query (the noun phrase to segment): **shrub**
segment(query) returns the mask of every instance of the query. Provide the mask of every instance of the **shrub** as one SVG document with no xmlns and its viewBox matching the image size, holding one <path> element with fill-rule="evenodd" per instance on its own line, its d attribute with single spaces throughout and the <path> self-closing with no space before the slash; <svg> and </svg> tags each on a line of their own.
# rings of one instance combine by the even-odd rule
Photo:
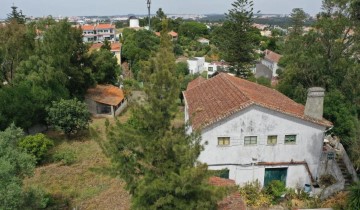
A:
<svg viewBox="0 0 360 210">
<path fill-rule="evenodd" d="M 37 162 L 38 162 L 42 161 L 50 148 L 54 146 L 54 144 L 52 140 L 48 138 L 43 134 L 39 133 L 40 134 L 26 136 L 26 137 L 19 141 L 19 147 L 20 147 L 29 153 L 35 156 Z"/>
<path fill-rule="evenodd" d="M 31 187 L 25 192 L 24 201 L 24 205 L 23 209 L 44 209 L 51 205 L 52 199 L 51 195 L 47 193 L 41 189 L 33 187 Z"/>
<path fill-rule="evenodd" d="M 350 188 L 350 190 L 348 198 L 348 209 L 352 210 L 356 210 L 360 209 L 360 182 L 358 182 Z"/>
<path fill-rule="evenodd" d="M 88 109 L 86 104 L 76 99 L 66 100 L 62 99 L 59 101 L 53 101 L 51 107 L 47 108 L 48 117 L 47 119 L 48 123 L 63 131 L 69 138 L 71 134 L 75 134 L 80 131 L 88 129 L 89 124 L 91 120 L 91 115 Z"/>
<path fill-rule="evenodd" d="M 326 187 L 336 183 L 336 179 L 330 174 L 326 174 L 321 176 L 320 175 L 319 183 L 321 186 L 325 186 Z"/>
<path fill-rule="evenodd" d="M 62 162 L 62 164 L 66 165 L 70 165 L 76 162 L 77 158 L 75 152 L 71 150 L 65 150 L 63 151 L 57 151 L 53 156 L 54 161 L 58 162 Z"/>
<path fill-rule="evenodd" d="M 242 195 L 245 200 L 245 201 L 248 206 L 259 207 L 266 207 L 270 205 L 271 204 L 271 200 L 270 196 L 266 195 L 261 189 L 261 185 L 259 181 L 254 181 L 256 182 L 249 182 L 244 185 L 244 186 L 239 188 L 240 194 Z"/>
<path fill-rule="evenodd" d="M 269 195 L 273 197 L 275 202 L 285 194 L 286 190 L 286 187 L 284 182 L 278 180 L 274 180 L 269 183 L 269 185 L 265 188 L 265 192 Z"/>
</svg>

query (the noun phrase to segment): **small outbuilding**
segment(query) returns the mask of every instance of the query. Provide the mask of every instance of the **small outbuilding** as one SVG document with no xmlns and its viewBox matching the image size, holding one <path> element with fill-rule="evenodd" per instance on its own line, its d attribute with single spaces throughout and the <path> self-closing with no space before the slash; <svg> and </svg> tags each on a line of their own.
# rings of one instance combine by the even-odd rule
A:
<svg viewBox="0 0 360 210">
<path fill-rule="evenodd" d="M 127 105 L 127 101 L 124 95 L 123 90 L 115 86 L 111 85 L 97 85 L 96 87 L 88 89 L 85 97 L 85 101 L 88 107 L 90 112 L 96 117 L 114 117 L 120 114 L 124 110 Z"/>
</svg>

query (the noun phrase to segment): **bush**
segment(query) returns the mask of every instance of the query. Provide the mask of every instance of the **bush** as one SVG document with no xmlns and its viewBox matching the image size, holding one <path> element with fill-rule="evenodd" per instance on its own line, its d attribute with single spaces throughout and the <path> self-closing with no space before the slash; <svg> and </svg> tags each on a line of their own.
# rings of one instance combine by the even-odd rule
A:
<svg viewBox="0 0 360 210">
<path fill-rule="evenodd" d="M 248 206 L 259 207 L 267 207 L 271 204 L 271 200 L 270 196 L 266 195 L 261 189 L 261 185 L 259 181 L 254 181 L 256 182 L 251 182 L 247 183 L 242 187 L 239 188 L 240 193 L 245 200 L 245 201 Z"/>
<path fill-rule="evenodd" d="M 71 134 L 75 134 L 80 131 L 88 129 L 89 124 L 91 120 L 91 115 L 88 109 L 86 104 L 76 99 L 66 100 L 62 99 L 59 101 L 53 101 L 51 107 L 47 108 L 48 117 L 47 119 L 48 123 L 63 131 L 69 138 Z"/>
<path fill-rule="evenodd" d="M 269 183 L 269 185 L 265 188 L 265 192 L 272 197 L 275 202 L 285 194 L 286 190 L 286 187 L 284 182 L 278 180 L 274 180 Z"/>
<path fill-rule="evenodd" d="M 53 156 L 54 161 L 58 162 L 62 162 L 62 164 L 66 165 L 70 165 L 76 162 L 77 158 L 75 152 L 71 150 L 65 150 L 63 151 L 57 151 Z"/>
<path fill-rule="evenodd" d="M 351 210 L 356 210 L 360 209 L 360 182 L 358 182 L 350 188 L 350 190 L 348 200 L 348 209 Z"/>
<path fill-rule="evenodd" d="M 39 133 L 40 134 L 26 136 L 26 137 L 21 140 L 20 139 L 19 146 L 30 154 L 34 155 L 38 163 L 43 160 L 49 149 L 54 146 L 54 144 L 52 140 L 48 138 L 43 134 Z"/>
<path fill-rule="evenodd" d="M 329 186 L 336 183 L 336 179 L 330 174 L 326 174 L 321 176 L 320 175 L 319 184 L 322 186 L 328 187 Z"/>
<path fill-rule="evenodd" d="M 32 187 L 25 192 L 24 205 L 23 209 L 44 209 L 51 205 L 52 199 L 51 195 L 47 193 L 41 189 L 33 187 Z"/>
</svg>

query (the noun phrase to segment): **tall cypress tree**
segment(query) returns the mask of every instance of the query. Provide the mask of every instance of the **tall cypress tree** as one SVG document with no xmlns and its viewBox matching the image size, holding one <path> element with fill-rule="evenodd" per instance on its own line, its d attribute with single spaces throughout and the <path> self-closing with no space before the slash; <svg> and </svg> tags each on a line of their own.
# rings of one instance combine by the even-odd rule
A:
<svg viewBox="0 0 360 210">
<path fill-rule="evenodd" d="M 106 152 L 111 158 L 121 178 L 125 180 L 127 188 L 132 196 L 133 209 L 212 209 L 216 207 L 217 196 L 207 182 L 207 166 L 196 162 L 201 149 L 200 140 L 196 135 L 186 136 L 184 128 L 174 128 L 170 125 L 176 110 L 176 102 L 179 90 L 179 80 L 176 76 L 176 67 L 170 39 L 166 30 L 167 26 L 165 23 L 161 38 L 161 47 L 154 57 L 149 60 L 142 73 L 147 99 L 145 103 L 134 108 L 130 120 L 124 124 L 119 123 L 108 129 L 108 138 L 109 142 L 104 148 Z"/>
</svg>

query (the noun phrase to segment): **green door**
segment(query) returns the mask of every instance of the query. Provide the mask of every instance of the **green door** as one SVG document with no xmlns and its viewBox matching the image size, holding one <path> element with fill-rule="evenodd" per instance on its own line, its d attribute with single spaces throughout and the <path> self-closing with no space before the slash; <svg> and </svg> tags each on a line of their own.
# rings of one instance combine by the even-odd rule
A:
<svg viewBox="0 0 360 210">
<path fill-rule="evenodd" d="M 264 186 L 267 186 L 271 181 L 275 180 L 279 180 L 281 181 L 286 185 L 287 168 L 267 168 L 265 169 Z"/>
</svg>

